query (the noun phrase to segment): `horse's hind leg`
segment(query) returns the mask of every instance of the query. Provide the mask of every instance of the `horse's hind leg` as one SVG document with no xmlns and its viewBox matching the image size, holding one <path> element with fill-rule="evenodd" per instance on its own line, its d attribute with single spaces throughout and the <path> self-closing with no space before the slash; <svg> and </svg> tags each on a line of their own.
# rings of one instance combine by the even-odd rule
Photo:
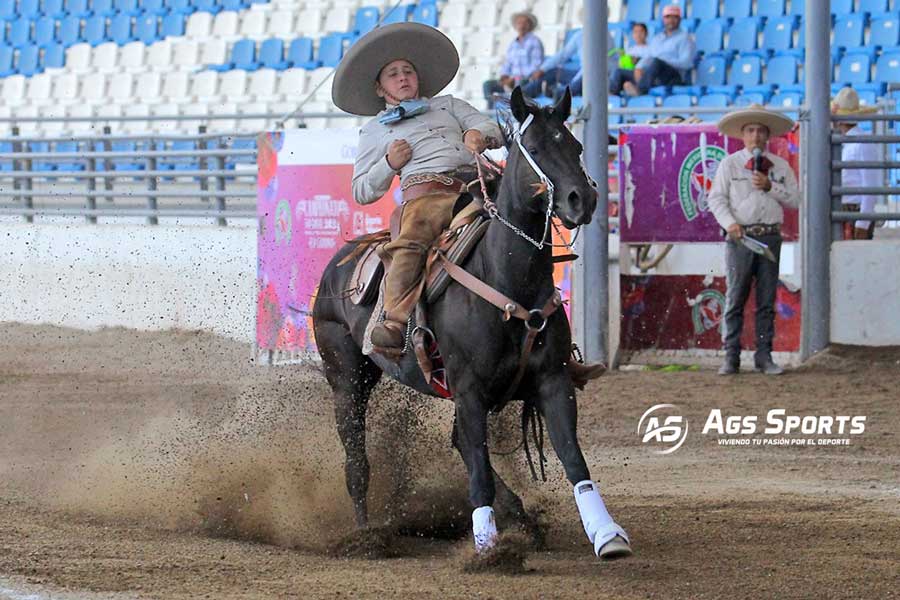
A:
<svg viewBox="0 0 900 600">
<path fill-rule="evenodd" d="M 361 528 L 368 526 L 367 497 L 370 469 L 366 454 L 366 417 L 369 395 L 383 373 L 373 361 L 363 354 L 344 325 L 336 322 L 316 323 L 316 339 L 323 361 L 326 377 L 334 392 L 335 412 L 337 428 L 346 456 L 345 468 L 346 484 L 354 506 L 356 525 Z"/>
<path fill-rule="evenodd" d="M 567 478 L 573 485 L 576 502 L 586 534 L 594 546 L 595 555 L 607 559 L 621 558 L 632 554 L 626 533 L 611 517 L 603 501 L 597 485 L 591 478 L 576 436 L 577 410 L 574 387 L 568 374 L 563 372 L 545 377 L 539 382 L 537 400 L 539 409 L 546 422 L 550 440 L 565 470 Z"/>
</svg>

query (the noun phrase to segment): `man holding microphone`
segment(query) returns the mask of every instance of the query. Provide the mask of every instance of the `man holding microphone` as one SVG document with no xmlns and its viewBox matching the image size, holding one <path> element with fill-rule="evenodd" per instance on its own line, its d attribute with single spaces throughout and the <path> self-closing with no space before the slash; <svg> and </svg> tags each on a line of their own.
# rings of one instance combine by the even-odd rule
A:
<svg viewBox="0 0 900 600">
<path fill-rule="evenodd" d="M 800 199 L 796 178 L 789 164 L 783 159 L 765 151 L 769 136 L 779 136 L 791 130 L 793 122 L 784 115 L 767 110 L 759 105 L 751 105 L 745 109 L 727 114 L 716 124 L 724 135 L 742 140 L 745 148 L 724 158 L 716 172 L 708 203 L 717 221 L 727 234 L 726 254 L 726 297 L 724 341 L 725 360 L 719 371 L 720 376 L 739 373 L 744 308 L 754 279 L 756 283 L 756 349 L 754 360 L 756 370 L 769 375 L 780 375 L 784 370 L 774 362 L 771 355 L 774 335 L 775 302 L 779 273 L 779 259 L 782 240 L 781 228 L 784 218 L 783 206 L 798 207 Z"/>
</svg>

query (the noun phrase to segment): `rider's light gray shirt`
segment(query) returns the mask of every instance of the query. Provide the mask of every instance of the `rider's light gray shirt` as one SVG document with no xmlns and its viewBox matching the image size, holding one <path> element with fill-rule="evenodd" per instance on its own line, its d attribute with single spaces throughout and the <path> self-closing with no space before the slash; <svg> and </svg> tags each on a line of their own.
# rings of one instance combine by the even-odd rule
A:
<svg viewBox="0 0 900 600">
<path fill-rule="evenodd" d="M 402 181 L 413 174 L 449 172 L 465 165 L 474 165 L 474 156 L 462 142 L 466 130 L 477 129 L 487 138 L 502 139 L 499 127 L 490 117 L 483 115 L 467 103 L 448 95 L 435 97 L 428 100 L 429 110 L 424 114 L 385 125 L 379 122 L 380 113 L 361 128 L 352 184 L 353 197 L 359 204 L 368 204 L 381 198 L 388 190 L 395 175 L 399 174 Z M 412 159 L 398 173 L 389 166 L 386 156 L 389 145 L 397 139 L 404 139 L 411 145 Z"/>
</svg>

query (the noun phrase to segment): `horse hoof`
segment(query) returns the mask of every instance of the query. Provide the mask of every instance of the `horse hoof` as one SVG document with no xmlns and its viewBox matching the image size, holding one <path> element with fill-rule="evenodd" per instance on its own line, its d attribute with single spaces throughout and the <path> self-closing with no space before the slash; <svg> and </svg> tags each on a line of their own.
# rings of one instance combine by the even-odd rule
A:
<svg viewBox="0 0 900 600">
<path fill-rule="evenodd" d="M 601 547 L 597 553 L 598 558 L 605 560 L 614 560 L 624 558 L 631 556 L 633 552 L 628 542 L 622 537 L 617 535 Z"/>
</svg>

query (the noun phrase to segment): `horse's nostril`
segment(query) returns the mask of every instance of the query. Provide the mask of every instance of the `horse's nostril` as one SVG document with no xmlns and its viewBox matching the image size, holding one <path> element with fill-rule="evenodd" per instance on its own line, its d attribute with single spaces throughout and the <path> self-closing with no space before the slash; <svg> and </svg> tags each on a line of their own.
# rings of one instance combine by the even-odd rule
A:
<svg viewBox="0 0 900 600">
<path fill-rule="evenodd" d="M 571 191 L 568 196 L 568 202 L 572 208 L 577 209 L 581 207 L 581 196 L 575 191 Z"/>
</svg>

